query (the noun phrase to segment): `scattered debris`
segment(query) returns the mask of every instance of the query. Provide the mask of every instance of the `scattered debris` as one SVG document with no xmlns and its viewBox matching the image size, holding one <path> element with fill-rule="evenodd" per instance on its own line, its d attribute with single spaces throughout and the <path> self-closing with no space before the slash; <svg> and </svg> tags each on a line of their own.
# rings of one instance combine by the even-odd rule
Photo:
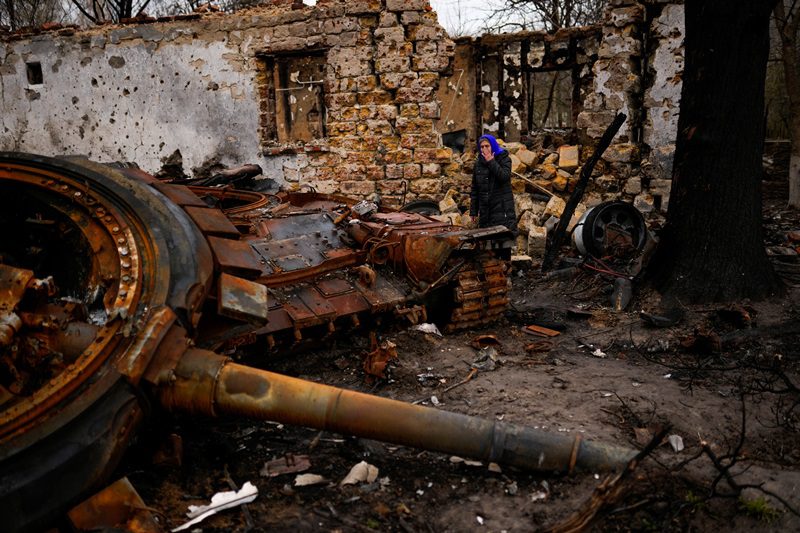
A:
<svg viewBox="0 0 800 533">
<path fill-rule="evenodd" d="M 326 483 L 327 479 L 320 475 L 314 474 L 300 474 L 295 478 L 294 485 L 296 487 L 308 486 Z"/>
<path fill-rule="evenodd" d="M 613 289 L 611 296 L 612 309 L 616 312 L 622 312 L 627 308 L 632 298 L 633 292 L 632 283 L 630 279 L 618 277 L 614 280 Z"/>
<path fill-rule="evenodd" d="M 560 335 L 560 332 L 553 329 L 548 328 L 534 324 L 526 326 L 523 330 L 524 332 L 531 335 L 543 337 L 554 337 Z"/>
<path fill-rule="evenodd" d="M 683 348 L 700 354 L 717 353 L 722 352 L 722 340 L 718 333 L 712 330 L 701 328 L 695 328 L 694 334 L 684 338 L 680 343 Z"/>
<path fill-rule="evenodd" d="M 530 343 L 526 344 L 524 347 L 525 352 L 529 354 L 533 353 L 550 351 L 554 345 L 552 341 L 548 340 L 543 340 Z"/>
<path fill-rule="evenodd" d="M 183 445 L 181 436 L 172 432 L 165 440 L 154 454 L 152 461 L 154 465 L 179 467 L 182 465 L 183 451 Z"/>
<path fill-rule="evenodd" d="M 171 530 L 173 532 L 181 531 L 186 529 L 225 509 L 234 507 L 254 501 L 258 494 L 258 489 L 248 481 L 243 485 L 241 490 L 220 492 L 212 496 L 211 501 L 209 505 L 201 506 L 190 505 L 186 514 L 190 520 L 182 525 Z"/>
<path fill-rule="evenodd" d="M 655 434 L 656 433 L 649 428 L 637 427 L 633 429 L 635 437 L 637 443 L 643 446 L 647 445 L 652 439 Z"/>
<path fill-rule="evenodd" d="M 353 466 L 345 478 L 340 482 L 340 486 L 357 484 L 363 482 L 372 483 L 377 479 L 379 472 L 378 468 L 364 461 L 362 461 Z"/>
<path fill-rule="evenodd" d="M 475 349 L 479 350 L 489 346 L 501 346 L 502 344 L 498 339 L 496 335 L 490 334 L 480 335 L 473 338 L 470 344 Z"/>
<path fill-rule="evenodd" d="M 464 464 L 468 466 L 478 467 L 483 466 L 483 463 L 480 461 L 465 459 L 458 456 L 451 456 L 449 461 L 454 464 Z"/>
<path fill-rule="evenodd" d="M 684 445 L 682 437 L 673 433 L 672 435 L 669 435 L 667 439 L 670 445 L 676 453 L 680 452 L 684 449 Z"/>
<path fill-rule="evenodd" d="M 382 341 L 379 345 L 373 340 L 376 345 L 371 352 L 366 355 L 363 366 L 366 375 L 382 379 L 386 377 L 385 372 L 387 365 L 393 360 L 398 358 L 396 348 L 396 344 L 391 341 L 387 340 Z"/>
<path fill-rule="evenodd" d="M 72 509 L 68 513 L 69 522 L 76 531 L 136 531 L 142 533 L 163 531 L 157 520 L 131 484 L 127 478 L 121 478 Z"/>
<path fill-rule="evenodd" d="M 472 368 L 466 378 L 444 389 L 442 393 L 446 393 L 470 381 L 478 372 L 478 368 Z"/>
<path fill-rule="evenodd" d="M 604 358 L 608 355 L 599 348 L 598 348 L 591 352 L 591 356 L 592 355 L 599 358 Z"/>
<path fill-rule="evenodd" d="M 497 364 L 500 362 L 497 356 L 497 350 L 493 347 L 487 347 L 479 351 L 479 357 L 471 363 L 471 368 L 483 371 L 491 371 L 495 369 Z"/>
<path fill-rule="evenodd" d="M 652 327 L 661 328 L 673 327 L 681 322 L 685 314 L 683 310 L 679 308 L 672 308 L 659 315 L 649 313 L 642 311 L 638 314 L 644 323 Z"/>
<path fill-rule="evenodd" d="M 441 337 L 442 335 L 438 328 L 435 324 L 431 323 L 424 323 L 416 325 L 411 328 L 412 330 L 419 331 L 424 333 L 433 334 Z"/>
<path fill-rule="evenodd" d="M 260 471 L 261 477 L 273 477 L 285 474 L 303 472 L 307 470 L 312 466 L 308 455 L 300 455 L 288 454 L 283 457 L 266 462 L 264 466 Z"/>
<path fill-rule="evenodd" d="M 739 329 L 743 329 L 752 327 L 754 321 L 753 318 L 754 310 L 745 308 L 744 306 L 738 305 L 733 305 L 726 308 L 718 309 L 716 313 L 719 318 Z"/>
</svg>

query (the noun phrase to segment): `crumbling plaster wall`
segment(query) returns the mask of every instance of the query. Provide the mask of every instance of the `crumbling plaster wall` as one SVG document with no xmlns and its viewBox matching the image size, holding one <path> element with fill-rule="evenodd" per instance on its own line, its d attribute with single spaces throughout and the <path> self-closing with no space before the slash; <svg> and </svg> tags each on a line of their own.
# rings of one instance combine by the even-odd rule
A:
<svg viewBox="0 0 800 533">
<path fill-rule="evenodd" d="M 257 162 L 269 176 L 288 188 L 310 185 L 322 192 L 338 192 L 363 197 L 377 192 L 393 205 L 418 196 L 436 197 L 452 186 L 467 189 L 474 139 L 483 132 L 494 132 L 513 142 L 532 134 L 525 121 L 529 114 L 524 71 L 570 68 L 574 73 L 574 114 L 582 161 L 618 111 L 629 117 L 595 173 L 608 193 L 634 200 L 641 209 L 666 208 L 681 88 L 683 15 L 682 0 L 610 0 L 602 26 L 552 34 L 532 33 L 459 40 L 458 47 L 449 39 L 425 0 L 319 0 L 314 8 L 289 0 L 275 0 L 269 5 L 229 15 L 207 14 L 81 31 L 65 28 L 36 35 L 5 37 L 0 44 L 0 103 L 3 109 L 0 149 L 52 154 L 83 154 L 102 161 L 129 160 L 154 173 L 174 150 L 181 150 L 186 171 L 200 167 L 214 156 L 227 166 Z M 264 97 L 264 57 L 324 49 L 325 59 L 326 138 L 304 143 L 282 143 L 264 137 L 264 124 L 271 112 Z M 463 158 L 442 144 L 442 133 L 461 129 L 467 130 L 467 152 Z M 31 85 L 26 74 L 26 63 L 40 63 L 44 83 Z"/>
<path fill-rule="evenodd" d="M 213 156 L 226 165 L 259 162 L 268 176 L 287 186 L 311 185 L 319 191 L 365 196 L 377 192 L 396 204 L 407 189 L 413 195 L 438 195 L 447 181 L 441 176 L 460 179 L 459 169 L 447 167 L 453 161 L 432 123 L 440 117 L 440 104 L 436 97 L 441 73 L 448 68 L 455 49 L 425 0 L 319 0 L 313 8 L 290 0 L 275 0 L 269 5 L 231 15 L 213 14 L 77 31 L 71 27 L 32 36 L 11 36 L 0 43 L 0 72 L 3 125 L 0 148 L 47 154 L 83 154 L 100 161 L 129 160 L 154 173 L 173 151 L 180 149 L 186 169 L 198 168 Z M 326 55 L 324 87 L 327 137 L 313 142 L 281 144 L 261 138 L 266 104 L 261 94 L 264 56 L 301 52 L 322 48 Z M 32 85 L 26 75 L 26 64 L 40 63 L 44 83 Z"/>
<path fill-rule="evenodd" d="M 258 137 L 251 133 L 257 130 L 258 105 L 254 93 L 253 72 L 248 67 L 246 44 L 222 28 L 223 19 L 202 22 L 207 32 L 169 24 L 149 24 L 63 35 L 54 38 L 49 34 L 3 43 L 2 78 L 3 131 L 0 140 L 2 148 L 54 155 L 81 154 L 103 161 L 133 160 L 149 171 L 158 170 L 163 157 L 180 148 L 188 165 L 198 166 L 212 153 L 231 164 L 257 158 L 259 151 Z M 43 83 L 31 86 L 26 77 L 26 63 L 40 63 Z"/>
</svg>

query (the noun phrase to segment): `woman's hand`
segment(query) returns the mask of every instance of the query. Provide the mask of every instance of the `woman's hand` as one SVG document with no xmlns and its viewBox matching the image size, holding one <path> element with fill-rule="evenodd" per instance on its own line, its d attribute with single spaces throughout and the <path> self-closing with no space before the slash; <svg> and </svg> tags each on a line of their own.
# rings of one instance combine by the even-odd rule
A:
<svg viewBox="0 0 800 533">
<path fill-rule="evenodd" d="M 481 153 L 485 161 L 490 161 L 494 159 L 494 155 L 491 148 L 488 144 L 482 144 L 481 147 Z"/>
</svg>

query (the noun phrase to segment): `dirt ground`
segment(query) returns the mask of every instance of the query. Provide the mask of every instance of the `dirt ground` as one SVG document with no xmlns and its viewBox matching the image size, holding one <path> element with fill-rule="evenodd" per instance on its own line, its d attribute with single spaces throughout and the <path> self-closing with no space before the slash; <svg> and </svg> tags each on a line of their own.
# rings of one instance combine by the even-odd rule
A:
<svg viewBox="0 0 800 533">
<path fill-rule="evenodd" d="M 640 317 L 640 311 L 656 312 L 658 300 L 653 293 L 637 293 L 627 312 L 613 313 L 610 308 L 607 280 L 585 273 L 560 281 L 544 281 L 537 269 L 514 272 L 512 306 L 505 318 L 488 328 L 440 336 L 386 326 L 380 336 L 397 344 L 398 358 L 385 382 L 367 383 L 361 365 L 369 344 L 367 336 L 341 339 L 323 350 L 259 362 L 263 367 L 305 379 L 458 412 L 639 449 L 664 428 L 667 436 L 681 436 L 684 448 L 678 452 L 666 440 L 636 468 L 602 498 L 594 499 L 599 509 L 589 528 L 599 531 L 800 531 L 800 303 L 798 287 L 788 287 L 786 296 L 765 302 L 696 306 L 683 309 L 684 316 L 676 326 L 653 327 Z M 127 476 L 162 523 L 171 528 L 183 524 L 188 504 L 205 505 L 213 494 L 250 481 L 260 490 L 255 502 L 214 515 L 190 531 L 402 531 L 407 532 L 538 531 L 561 524 L 574 513 L 585 512 L 596 488 L 607 480 L 608 473 L 543 474 L 467 462 L 445 455 L 279 424 L 181 418 L 165 421 L 141 438 L 117 475 Z M 765 212 L 769 245 L 778 245 L 787 231 L 800 229 L 798 216 L 781 208 L 782 186 L 769 187 Z M 304 473 L 320 474 L 327 481 L 311 486 L 293 486 L 297 472 L 268 478 L 259 474 L 267 460 L 307 454 L 311 465 Z M 479 334 L 494 334 L 500 343 L 494 365 L 485 363 L 473 378 L 447 392 L 443 391 L 466 378 L 481 354 L 469 344 Z M 175 433 L 182 444 L 181 465 L 154 464 L 153 455 Z M 352 467 L 363 460 L 379 469 L 376 481 L 344 486 L 339 484 Z M 522 327 L 534 323 L 561 329 L 549 346 L 529 346 L 544 339 L 525 334 Z"/>
</svg>

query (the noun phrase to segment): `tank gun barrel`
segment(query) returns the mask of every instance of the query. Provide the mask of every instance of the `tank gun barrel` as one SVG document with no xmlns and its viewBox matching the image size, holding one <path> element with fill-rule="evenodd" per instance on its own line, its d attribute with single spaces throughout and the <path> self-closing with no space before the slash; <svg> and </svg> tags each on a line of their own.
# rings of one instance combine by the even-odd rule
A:
<svg viewBox="0 0 800 533">
<path fill-rule="evenodd" d="M 501 421 L 494 421 L 417 405 L 310 382 L 234 363 L 212 352 L 194 349 L 186 352 L 174 370 L 173 379 L 159 389 L 161 404 L 169 410 L 214 416 L 225 415 L 267 420 L 357 436 L 543 472 L 570 472 L 574 469 L 592 471 L 621 469 L 636 453 L 631 449 L 584 440 L 578 435 L 555 434 Z"/>
</svg>

